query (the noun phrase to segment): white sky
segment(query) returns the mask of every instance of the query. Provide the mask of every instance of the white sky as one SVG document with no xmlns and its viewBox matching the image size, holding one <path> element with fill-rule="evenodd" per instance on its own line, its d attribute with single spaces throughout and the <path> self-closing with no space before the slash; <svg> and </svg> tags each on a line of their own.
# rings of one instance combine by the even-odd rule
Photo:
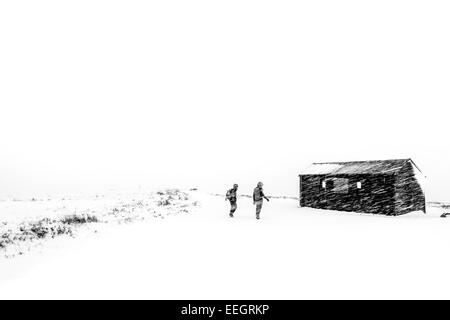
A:
<svg viewBox="0 0 450 320">
<path fill-rule="evenodd" d="M 240 183 L 242 192 L 249 192 L 260 179 L 269 194 L 297 194 L 297 173 L 314 161 L 369 160 L 412 157 L 428 177 L 428 200 L 450 201 L 450 156 L 447 125 L 450 101 L 450 1 L 210 1 L 84 1 L 0 1 L 0 196 L 54 192 L 69 192 L 110 187 L 157 186 L 199 187 L 223 193 L 234 182 Z"/>
</svg>

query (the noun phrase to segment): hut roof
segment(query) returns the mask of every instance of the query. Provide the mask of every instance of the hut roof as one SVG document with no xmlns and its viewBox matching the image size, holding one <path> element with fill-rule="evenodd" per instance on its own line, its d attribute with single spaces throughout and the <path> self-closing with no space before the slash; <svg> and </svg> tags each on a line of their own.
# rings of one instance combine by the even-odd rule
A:
<svg viewBox="0 0 450 320">
<path fill-rule="evenodd" d="M 395 174 L 402 169 L 402 168 L 407 162 L 411 162 L 420 172 L 420 170 L 411 159 L 397 159 L 395 160 L 360 161 L 350 162 L 336 162 L 314 163 L 303 171 L 300 175 L 336 175 L 359 174 Z"/>
</svg>

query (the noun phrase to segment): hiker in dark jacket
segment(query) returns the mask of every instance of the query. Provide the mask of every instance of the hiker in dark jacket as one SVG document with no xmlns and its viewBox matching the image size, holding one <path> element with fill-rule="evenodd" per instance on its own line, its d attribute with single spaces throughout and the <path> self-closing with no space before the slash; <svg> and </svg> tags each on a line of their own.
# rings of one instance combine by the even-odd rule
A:
<svg viewBox="0 0 450 320">
<path fill-rule="evenodd" d="M 265 195 L 263 191 L 263 184 L 264 183 L 260 182 L 256 185 L 258 186 L 254 189 L 253 196 L 254 205 L 256 205 L 256 219 L 260 219 L 260 215 L 263 203 L 263 199 L 266 199 L 266 201 L 270 201 L 269 200 Z"/>
<path fill-rule="evenodd" d="M 227 191 L 226 198 L 225 200 L 231 201 L 230 202 L 231 207 L 230 212 L 230 217 L 234 217 L 234 214 L 237 209 L 237 196 L 238 184 L 234 184 L 233 188 Z"/>
</svg>

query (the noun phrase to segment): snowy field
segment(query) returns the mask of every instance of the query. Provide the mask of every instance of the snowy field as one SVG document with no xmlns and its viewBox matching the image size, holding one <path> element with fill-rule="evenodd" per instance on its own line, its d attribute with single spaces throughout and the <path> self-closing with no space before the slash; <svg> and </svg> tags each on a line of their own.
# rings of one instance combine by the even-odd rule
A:
<svg viewBox="0 0 450 320">
<path fill-rule="evenodd" d="M 32 240 L 33 246 L 18 245 L 24 254 L 0 257 L 0 298 L 79 299 L 284 299 L 345 299 L 450 298 L 450 256 L 450 220 L 439 218 L 443 210 L 437 207 L 431 207 L 428 214 L 418 213 L 395 217 L 305 209 L 299 209 L 296 199 L 272 199 L 264 204 L 261 221 L 256 220 L 251 199 L 241 197 L 235 219 L 228 218 L 228 203 L 221 197 L 190 190 L 185 198 L 179 197 L 164 204 L 168 194 L 147 194 L 95 196 L 88 198 L 24 201 L 0 201 L 2 220 L 9 227 L 50 215 L 57 220 L 75 213 L 96 215 L 102 221 L 75 227 L 74 235 L 64 235 L 40 241 Z M 134 218 L 129 221 L 122 218 L 131 214 Z"/>
</svg>

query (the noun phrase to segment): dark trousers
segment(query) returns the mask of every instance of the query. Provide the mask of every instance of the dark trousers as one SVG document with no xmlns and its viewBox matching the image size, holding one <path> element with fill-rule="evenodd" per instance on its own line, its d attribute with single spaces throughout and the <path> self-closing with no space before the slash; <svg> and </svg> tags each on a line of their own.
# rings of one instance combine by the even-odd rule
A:
<svg viewBox="0 0 450 320">
<path fill-rule="evenodd" d="M 230 200 L 231 210 L 230 208 L 230 213 L 234 213 L 237 209 L 237 202 L 235 201 Z"/>
<path fill-rule="evenodd" d="M 256 216 L 259 216 L 260 215 L 263 203 L 263 200 L 260 200 L 255 202 L 256 206 Z"/>
</svg>

